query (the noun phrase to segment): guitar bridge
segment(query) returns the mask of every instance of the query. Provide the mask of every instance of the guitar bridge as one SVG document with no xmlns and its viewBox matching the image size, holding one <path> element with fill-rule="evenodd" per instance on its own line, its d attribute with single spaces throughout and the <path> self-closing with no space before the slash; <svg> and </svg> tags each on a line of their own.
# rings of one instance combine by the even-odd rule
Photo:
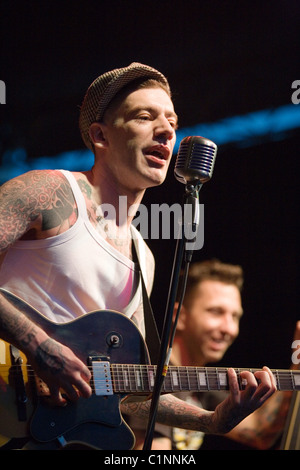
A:
<svg viewBox="0 0 300 470">
<path fill-rule="evenodd" d="M 93 376 L 94 394 L 100 396 L 104 396 L 113 395 L 113 390 L 111 374 L 110 367 L 110 362 L 98 356 L 89 357 L 89 363 L 91 364 Z"/>
</svg>

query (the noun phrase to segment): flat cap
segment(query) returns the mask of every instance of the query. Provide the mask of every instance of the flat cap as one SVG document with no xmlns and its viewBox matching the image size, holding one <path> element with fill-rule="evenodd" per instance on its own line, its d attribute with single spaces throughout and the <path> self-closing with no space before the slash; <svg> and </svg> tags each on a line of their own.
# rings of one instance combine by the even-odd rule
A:
<svg viewBox="0 0 300 470">
<path fill-rule="evenodd" d="M 147 65 L 135 62 L 132 62 L 129 66 L 112 70 L 107 72 L 95 79 L 89 87 L 84 98 L 80 111 L 79 126 L 82 138 L 84 142 L 89 149 L 93 150 L 89 135 L 89 131 L 90 125 L 94 122 L 102 120 L 105 111 L 111 101 L 119 91 L 131 82 L 142 77 L 156 80 L 162 83 L 166 86 L 170 94 L 170 89 L 168 81 L 164 75 L 157 70 Z"/>
</svg>

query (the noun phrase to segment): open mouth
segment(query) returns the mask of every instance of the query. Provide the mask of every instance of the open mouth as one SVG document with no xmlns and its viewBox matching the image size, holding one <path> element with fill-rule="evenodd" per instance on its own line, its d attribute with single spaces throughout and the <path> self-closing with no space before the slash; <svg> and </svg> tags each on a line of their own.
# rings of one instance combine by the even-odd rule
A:
<svg viewBox="0 0 300 470">
<path fill-rule="evenodd" d="M 163 154 L 161 152 L 157 151 L 152 151 L 150 154 L 156 157 L 164 160 L 165 159 Z"/>
<path fill-rule="evenodd" d="M 149 160 L 160 165 L 164 165 L 167 160 L 169 155 L 169 149 L 163 146 L 153 146 L 155 147 L 147 148 L 144 152 L 144 153 L 148 160 Z"/>
<path fill-rule="evenodd" d="M 223 350 L 228 348 L 229 346 L 228 342 L 223 339 L 218 339 L 214 338 L 213 340 L 212 338 L 211 345 L 212 349 L 217 350 Z"/>
</svg>

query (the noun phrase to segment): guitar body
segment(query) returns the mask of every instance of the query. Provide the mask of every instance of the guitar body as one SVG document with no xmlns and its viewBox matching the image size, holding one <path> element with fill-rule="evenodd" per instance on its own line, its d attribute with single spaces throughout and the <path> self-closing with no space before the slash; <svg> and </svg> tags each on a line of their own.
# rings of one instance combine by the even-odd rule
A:
<svg viewBox="0 0 300 470">
<path fill-rule="evenodd" d="M 75 403 L 70 402 L 64 407 L 51 407 L 47 402 L 49 398 L 41 398 L 36 396 L 33 385 L 26 375 L 24 378 L 26 391 L 29 400 L 26 404 L 27 415 L 31 417 L 28 429 L 27 423 L 18 421 L 15 393 L 13 381 L 0 376 L 0 435 L 9 438 L 23 436 L 29 433 L 35 441 L 43 443 L 53 443 L 54 448 L 59 443 L 82 442 L 98 449 L 131 449 L 134 444 L 134 437 L 130 429 L 124 421 L 120 412 L 120 402 L 124 396 L 117 394 L 103 396 L 93 395 L 88 399 L 81 398 Z M 132 321 L 122 314 L 113 311 L 105 310 L 94 311 L 68 323 L 60 324 L 53 323 L 43 316 L 39 312 L 19 298 L 1 289 L 6 298 L 15 305 L 46 331 L 49 336 L 69 347 L 84 363 L 88 363 L 91 357 L 106 360 L 112 364 L 116 363 L 129 364 L 144 364 L 149 362 L 149 356 L 143 339 L 139 331 Z"/>
<path fill-rule="evenodd" d="M 149 355 L 142 336 L 132 321 L 122 314 L 108 310 L 100 310 L 89 313 L 73 321 L 61 324 L 53 323 L 20 298 L 0 288 L 3 296 L 47 332 L 49 336 L 69 347 L 92 371 L 91 386 L 94 394 L 88 399 L 81 398 L 75 403 L 69 402 L 63 407 L 51 406 L 47 386 L 35 376 L 30 365 L 24 366 L 19 362 L 27 359 L 15 348 L 0 340 L 0 446 L 10 439 L 28 437 L 30 441 L 30 448 L 39 449 L 38 445 L 46 449 L 68 448 L 72 445 L 105 450 L 121 450 L 133 448 L 134 442 L 134 435 L 121 416 L 120 403 L 128 394 L 147 396 L 153 392 L 156 369 L 156 365 L 149 365 Z M 186 366 L 169 366 L 163 381 L 162 393 L 177 393 L 185 391 L 202 392 L 216 390 L 229 390 L 227 368 L 217 368 Z M 277 370 L 272 371 L 278 391 L 300 391 L 300 371 Z M 235 369 L 241 390 L 245 385 L 240 375 L 242 370 L 249 370 L 255 373 L 255 369 Z"/>
</svg>

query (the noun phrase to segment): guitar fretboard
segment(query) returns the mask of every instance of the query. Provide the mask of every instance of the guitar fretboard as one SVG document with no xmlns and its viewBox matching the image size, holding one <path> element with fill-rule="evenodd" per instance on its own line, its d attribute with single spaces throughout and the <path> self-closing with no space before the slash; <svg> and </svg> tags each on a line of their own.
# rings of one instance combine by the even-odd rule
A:
<svg viewBox="0 0 300 470">
<path fill-rule="evenodd" d="M 229 390 L 227 368 L 169 366 L 162 388 L 163 392 L 168 393 L 186 391 L 196 391 L 200 392 L 204 391 Z M 110 364 L 111 372 L 112 386 L 115 393 L 151 393 L 154 387 L 156 370 L 156 366 L 148 365 L 116 364 Z M 300 390 L 300 371 L 282 370 L 272 370 L 278 390 L 285 391 Z M 235 369 L 238 378 L 240 389 L 245 388 L 245 383 L 239 374 L 244 370 L 254 372 L 261 369 Z"/>
</svg>

